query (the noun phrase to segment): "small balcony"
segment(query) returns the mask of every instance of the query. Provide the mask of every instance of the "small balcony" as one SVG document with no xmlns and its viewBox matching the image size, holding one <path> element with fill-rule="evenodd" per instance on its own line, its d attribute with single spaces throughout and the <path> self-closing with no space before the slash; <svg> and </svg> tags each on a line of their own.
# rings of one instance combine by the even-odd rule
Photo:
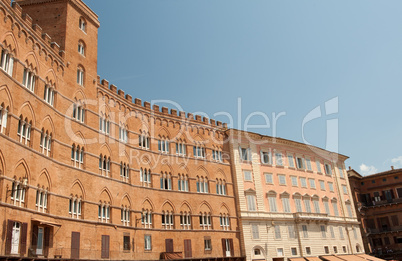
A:
<svg viewBox="0 0 402 261">
<path fill-rule="evenodd" d="M 378 201 L 374 201 L 365 203 L 366 202 L 361 202 L 362 206 L 368 208 L 372 208 L 384 206 L 390 205 L 401 204 L 402 202 L 402 198 L 392 198 L 394 199 L 390 199 Z"/>
<path fill-rule="evenodd" d="M 311 221 L 324 222 L 328 222 L 330 219 L 326 213 L 325 214 L 319 213 L 314 213 L 300 212 L 296 212 L 298 213 L 294 213 L 294 217 L 296 220 L 305 221 Z"/>
<path fill-rule="evenodd" d="M 387 226 L 383 226 L 383 227 L 379 229 L 378 228 L 372 229 L 374 228 L 366 228 L 366 233 L 369 235 L 373 235 L 389 233 L 397 233 L 402 232 L 402 226 L 392 226 L 394 227 Z"/>
</svg>

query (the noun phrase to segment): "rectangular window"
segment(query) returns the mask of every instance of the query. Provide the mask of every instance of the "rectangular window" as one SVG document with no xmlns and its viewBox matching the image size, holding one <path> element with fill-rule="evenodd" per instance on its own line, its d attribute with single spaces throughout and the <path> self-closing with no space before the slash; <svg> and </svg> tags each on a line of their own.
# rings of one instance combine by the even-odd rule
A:
<svg viewBox="0 0 402 261">
<path fill-rule="evenodd" d="M 329 203 L 326 199 L 326 201 L 323 201 L 325 209 L 326 214 L 330 215 L 330 212 Z"/>
<path fill-rule="evenodd" d="M 307 188 L 307 183 L 306 178 L 302 177 L 300 177 L 300 181 L 301 187 L 306 188 Z"/>
<path fill-rule="evenodd" d="M 299 157 L 296 157 L 297 168 L 299 169 L 303 169 L 305 168 L 304 165 L 304 159 Z"/>
<path fill-rule="evenodd" d="M 329 254 L 329 247 L 328 246 L 324 246 L 324 250 L 325 254 Z"/>
<path fill-rule="evenodd" d="M 347 190 L 347 186 L 346 185 L 342 185 L 342 189 L 344 194 L 348 194 Z"/>
<path fill-rule="evenodd" d="M 288 155 L 287 158 L 288 156 L 288 163 L 289 167 L 294 168 L 295 167 L 293 157 L 292 155 Z"/>
<path fill-rule="evenodd" d="M 211 238 L 209 237 L 204 237 L 204 249 L 205 251 L 209 251 L 212 250 Z"/>
<path fill-rule="evenodd" d="M 357 237 L 357 232 L 356 227 L 355 229 L 353 226 L 352 231 L 353 229 L 354 239 L 357 240 L 358 236 Z"/>
<path fill-rule="evenodd" d="M 283 248 L 277 248 L 277 256 L 281 257 L 285 255 L 284 254 Z"/>
<path fill-rule="evenodd" d="M 315 212 L 316 213 L 320 213 L 319 200 L 313 200 L 313 204 Z"/>
<path fill-rule="evenodd" d="M 255 196 L 253 195 L 248 195 L 246 196 L 247 200 L 248 211 L 256 211 L 256 207 Z"/>
<path fill-rule="evenodd" d="M 306 160 L 307 170 L 312 171 L 312 168 L 311 161 L 308 157 Z"/>
<path fill-rule="evenodd" d="M 348 216 L 352 218 L 353 216 L 351 204 L 346 204 L 348 215 Z"/>
<path fill-rule="evenodd" d="M 279 184 L 282 185 L 286 185 L 286 176 L 284 175 L 278 174 Z"/>
<path fill-rule="evenodd" d="M 306 253 L 307 255 L 311 255 L 311 248 L 309 247 L 304 248 L 306 249 Z"/>
<path fill-rule="evenodd" d="M 303 199 L 306 212 L 309 213 L 311 213 L 311 211 L 310 198 L 306 198 L 304 199 Z"/>
<path fill-rule="evenodd" d="M 298 198 L 293 199 L 295 200 L 296 211 L 298 212 L 302 212 L 302 209 L 301 200 L 302 199 Z"/>
<path fill-rule="evenodd" d="M 323 165 L 325 166 L 325 171 L 326 175 L 332 175 L 332 170 L 330 165 L 328 164 Z"/>
<path fill-rule="evenodd" d="M 252 176 L 251 171 L 244 171 L 244 180 L 247 181 L 252 181 Z"/>
<path fill-rule="evenodd" d="M 261 162 L 264 164 L 272 164 L 271 161 L 271 156 L 270 152 L 266 152 L 262 151 L 261 154 Z"/>
<path fill-rule="evenodd" d="M 130 250 L 130 236 L 128 235 L 124 235 L 123 238 L 123 250 Z"/>
<path fill-rule="evenodd" d="M 152 248 L 152 246 L 151 235 L 144 235 L 144 249 L 147 250 L 151 250 Z"/>
<path fill-rule="evenodd" d="M 309 180 L 310 188 L 315 189 L 316 188 L 315 179 L 311 179 L 311 177 Z"/>
<path fill-rule="evenodd" d="M 323 225 L 320 226 L 322 238 L 326 238 L 326 227 Z"/>
<path fill-rule="evenodd" d="M 275 233 L 275 239 L 281 239 L 281 234 L 280 227 L 279 225 L 275 225 L 274 227 Z"/>
<path fill-rule="evenodd" d="M 296 176 L 291 176 L 291 180 L 292 186 L 293 186 L 297 187 L 298 185 L 298 181 Z"/>
<path fill-rule="evenodd" d="M 277 212 L 276 197 L 277 196 L 268 196 L 269 204 L 270 213 L 271 212 Z"/>
<path fill-rule="evenodd" d="M 344 178 L 344 173 L 342 167 L 338 167 L 339 173 L 341 178 Z"/>
<path fill-rule="evenodd" d="M 321 190 L 325 190 L 325 182 L 323 180 L 319 180 L 320 188 Z"/>
<path fill-rule="evenodd" d="M 321 164 L 319 160 L 316 160 L 316 164 L 317 172 L 320 173 L 322 172 L 321 168 Z"/>
<path fill-rule="evenodd" d="M 273 184 L 273 175 L 270 173 L 264 173 L 265 178 L 265 182 L 268 184 Z"/>
<path fill-rule="evenodd" d="M 291 251 L 292 256 L 296 256 L 297 254 L 297 248 L 293 247 L 292 246 Z"/>
<path fill-rule="evenodd" d="M 281 166 L 283 166 L 282 153 L 275 153 L 276 165 Z"/>
<path fill-rule="evenodd" d="M 333 182 L 332 184 L 332 182 L 328 182 L 329 190 L 330 192 L 334 192 Z"/>
<path fill-rule="evenodd" d="M 294 225 L 290 225 L 288 226 L 289 238 L 293 239 L 296 238 L 295 230 Z"/>
<path fill-rule="evenodd" d="M 240 156 L 243 161 L 250 161 L 250 150 L 247 148 L 240 148 Z"/>
<path fill-rule="evenodd" d="M 252 227 L 252 238 L 255 239 L 259 239 L 259 226 L 257 224 L 253 224 Z"/>
<path fill-rule="evenodd" d="M 282 197 L 282 200 L 283 210 L 285 213 L 289 213 L 291 212 L 290 207 L 289 198 L 287 197 Z"/>
<path fill-rule="evenodd" d="M 330 230 L 331 238 L 335 238 L 335 235 L 333 226 L 330 226 Z"/>
<path fill-rule="evenodd" d="M 308 238 L 308 232 L 307 225 L 302 225 L 303 236 L 304 238 Z"/>
<path fill-rule="evenodd" d="M 333 203 L 334 214 L 335 216 L 339 216 L 338 208 L 337 203 L 337 202 L 333 202 L 332 205 Z"/>
</svg>

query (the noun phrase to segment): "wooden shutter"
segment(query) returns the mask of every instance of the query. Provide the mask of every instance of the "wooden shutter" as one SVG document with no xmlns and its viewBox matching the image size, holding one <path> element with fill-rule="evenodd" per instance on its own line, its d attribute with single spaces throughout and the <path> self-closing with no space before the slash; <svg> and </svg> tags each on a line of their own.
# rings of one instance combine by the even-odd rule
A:
<svg viewBox="0 0 402 261">
<path fill-rule="evenodd" d="M 52 238 L 50 231 L 51 233 L 51 228 L 49 227 L 45 227 L 44 232 L 44 255 L 47 257 L 49 253 L 49 248 L 51 245 L 51 236 Z"/>
<path fill-rule="evenodd" d="M 102 235 L 102 239 L 101 252 L 101 258 L 109 258 L 109 236 L 107 235 Z"/>
<path fill-rule="evenodd" d="M 224 257 L 226 256 L 226 244 L 225 239 L 222 238 L 221 242 L 222 241 L 223 258 Z"/>
<path fill-rule="evenodd" d="M 397 188 L 397 190 L 398 198 L 402 198 L 402 188 Z"/>
<path fill-rule="evenodd" d="M 12 220 L 8 220 L 7 223 L 7 230 L 6 241 L 6 245 L 5 254 L 8 255 L 11 253 L 11 247 L 12 233 L 14 221 Z"/>
<path fill-rule="evenodd" d="M 394 226 L 399 226 L 399 222 L 398 217 L 397 215 L 395 215 L 391 216 L 391 217 L 393 225 Z"/>
<path fill-rule="evenodd" d="M 32 247 L 36 254 L 37 242 L 38 231 L 38 227 L 37 225 L 33 225 L 32 228 L 32 236 L 31 243 Z"/>
<path fill-rule="evenodd" d="M 185 258 L 191 258 L 192 256 L 192 252 L 191 241 L 190 239 L 186 239 L 185 241 L 184 239 L 184 246 L 185 254 Z"/>
<path fill-rule="evenodd" d="M 71 239 L 71 259 L 79 259 L 80 245 L 80 232 L 72 232 Z"/>
<path fill-rule="evenodd" d="M 166 250 L 164 250 L 168 253 L 172 253 L 174 252 L 173 243 L 173 239 L 165 239 L 165 242 Z"/>
<path fill-rule="evenodd" d="M 234 254 L 233 239 L 229 239 L 229 243 L 230 247 L 231 257 L 235 256 L 234 255 Z"/>
<path fill-rule="evenodd" d="M 22 223 L 21 230 L 21 234 L 20 243 L 21 241 L 20 249 L 20 253 L 21 255 L 25 255 L 26 254 L 27 244 L 27 234 L 28 224 L 26 223 Z"/>
</svg>

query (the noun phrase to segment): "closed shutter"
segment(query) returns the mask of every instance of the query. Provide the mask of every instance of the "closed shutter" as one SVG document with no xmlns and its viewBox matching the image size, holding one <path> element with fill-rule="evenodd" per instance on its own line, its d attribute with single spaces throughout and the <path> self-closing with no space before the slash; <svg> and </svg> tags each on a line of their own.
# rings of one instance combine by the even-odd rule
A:
<svg viewBox="0 0 402 261">
<path fill-rule="evenodd" d="M 174 252 L 173 243 L 173 239 L 165 239 L 166 252 L 168 253 L 172 253 Z"/>
<path fill-rule="evenodd" d="M 28 224 L 26 223 L 22 223 L 21 232 L 21 246 L 20 251 L 21 255 L 25 255 L 26 254 L 27 244 L 27 234 Z"/>
<path fill-rule="evenodd" d="M 381 219 L 379 218 L 377 218 L 377 222 L 379 231 L 381 232 L 382 230 L 382 226 Z"/>
<path fill-rule="evenodd" d="M 49 248 L 51 245 L 51 228 L 49 227 L 45 227 L 44 232 L 45 232 L 44 235 L 44 254 L 47 258 L 49 252 Z"/>
<path fill-rule="evenodd" d="M 7 223 L 7 230 L 6 241 L 6 245 L 5 254 L 8 255 L 11 253 L 11 247 L 12 233 L 14 221 L 12 220 L 8 220 Z"/>
<path fill-rule="evenodd" d="M 32 247 L 36 254 L 37 243 L 38 231 L 38 227 L 37 225 L 33 225 L 32 228 L 32 242 L 31 240 Z"/>
<path fill-rule="evenodd" d="M 226 244 L 225 239 L 222 238 L 221 242 L 222 241 L 223 258 L 224 257 L 226 256 Z"/>
<path fill-rule="evenodd" d="M 107 235 L 102 235 L 102 239 L 101 252 L 101 258 L 109 258 L 109 236 Z"/>
<path fill-rule="evenodd" d="M 185 258 L 190 258 L 192 257 L 192 253 L 191 240 L 189 239 L 185 239 L 187 240 L 184 240 Z"/>
<path fill-rule="evenodd" d="M 397 188 L 397 190 L 398 198 L 402 198 L 402 188 Z"/>
<path fill-rule="evenodd" d="M 234 255 L 233 240 L 234 239 L 229 239 L 229 243 L 230 247 L 231 257 L 235 256 Z"/>
<path fill-rule="evenodd" d="M 71 241 L 71 259 L 79 259 L 80 245 L 80 232 L 72 232 Z"/>
<path fill-rule="evenodd" d="M 393 225 L 394 226 L 399 226 L 399 222 L 398 217 L 397 215 L 395 215 L 391 216 L 391 217 Z"/>
</svg>

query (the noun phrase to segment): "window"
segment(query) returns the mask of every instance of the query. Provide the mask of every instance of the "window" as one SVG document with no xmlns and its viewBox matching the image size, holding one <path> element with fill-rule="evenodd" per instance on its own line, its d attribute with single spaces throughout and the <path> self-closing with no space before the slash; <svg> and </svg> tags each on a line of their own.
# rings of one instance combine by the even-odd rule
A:
<svg viewBox="0 0 402 261">
<path fill-rule="evenodd" d="M 330 192 L 334 192 L 333 182 L 332 184 L 332 182 L 328 182 L 328 184 Z"/>
<path fill-rule="evenodd" d="M 34 92 L 35 86 L 36 77 L 34 73 L 27 68 L 24 69 L 23 80 L 23 84 L 26 88 L 32 92 Z"/>
<path fill-rule="evenodd" d="M 264 173 L 265 178 L 265 182 L 268 184 L 273 184 L 273 175 L 270 173 Z"/>
<path fill-rule="evenodd" d="M 84 56 L 85 56 L 85 44 L 81 41 L 79 41 L 78 44 L 78 53 Z"/>
<path fill-rule="evenodd" d="M 321 164 L 319 160 L 316 160 L 316 162 L 317 172 L 320 173 L 322 172 L 321 168 Z"/>
<path fill-rule="evenodd" d="M 307 225 L 302 225 L 303 236 L 304 238 L 308 238 L 308 230 Z"/>
<path fill-rule="evenodd" d="M 222 162 L 222 152 L 219 150 L 212 150 L 212 159 L 219 162 Z"/>
<path fill-rule="evenodd" d="M 264 164 L 272 164 L 271 158 L 271 154 L 272 153 L 268 152 L 261 151 L 261 162 Z"/>
<path fill-rule="evenodd" d="M 77 168 L 81 168 L 83 167 L 84 149 L 83 147 L 77 146 L 74 144 L 73 143 L 71 153 L 71 157 L 72 165 Z"/>
<path fill-rule="evenodd" d="M 307 188 L 307 183 L 306 178 L 302 177 L 300 177 L 300 183 L 302 188 Z"/>
<path fill-rule="evenodd" d="M 51 140 L 52 136 L 47 130 L 46 133 L 44 129 L 43 128 L 41 134 L 40 147 L 41 153 L 47 156 L 50 156 L 51 148 L 52 138 Z"/>
<path fill-rule="evenodd" d="M 307 170 L 312 171 L 312 168 L 311 161 L 308 157 L 306 160 Z"/>
<path fill-rule="evenodd" d="M 328 246 L 324 246 L 324 250 L 325 254 L 329 254 L 329 247 Z"/>
<path fill-rule="evenodd" d="M 318 197 L 317 199 L 313 199 L 313 204 L 315 212 L 316 213 L 321 213 L 320 210 Z"/>
<path fill-rule="evenodd" d="M 342 246 L 343 252 L 343 253 L 347 253 L 347 249 L 346 246 Z"/>
<path fill-rule="evenodd" d="M 326 214 L 330 215 L 330 211 L 329 204 L 328 200 L 323 200 L 324 205 Z"/>
<path fill-rule="evenodd" d="M 294 256 L 298 255 L 297 254 L 297 248 L 293 247 L 291 249 L 291 254 Z"/>
<path fill-rule="evenodd" d="M 80 101 L 73 104 L 73 113 L 72 118 L 78 121 L 83 123 L 84 122 L 85 112 L 84 107 L 81 103 Z"/>
<path fill-rule="evenodd" d="M 316 188 L 315 179 L 313 179 L 309 178 L 309 180 L 310 188 L 315 189 Z"/>
<path fill-rule="evenodd" d="M 162 153 L 169 153 L 169 148 L 170 142 L 169 144 L 168 138 L 162 137 L 162 139 L 160 140 L 158 140 L 158 151 Z"/>
<path fill-rule="evenodd" d="M 357 240 L 358 238 L 357 231 L 355 227 L 353 227 L 352 230 L 354 235 L 354 239 Z"/>
<path fill-rule="evenodd" d="M 36 209 L 40 212 L 46 213 L 47 205 L 47 191 L 42 188 L 39 187 L 37 190 L 36 197 Z"/>
<path fill-rule="evenodd" d="M 328 175 L 332 175 L 332 170 L 330 165 L 328 164 L 323 165 L 325 166 L 325 174 Z"/>
<path fill-rule="evenodd" d="M 279 184 L 280 185 L 286 185 L 286 176 L 284 175 L 278 174 Z"/>
<path fill-rule="evenodd" d="M 323 180 L 319 180 L 320 188 L 321 190 L 325 190 L 325 182 Z"/>
<path fill-rule="evenodd" d="M 228 214 L 222 214 L 221 212 L 220 217 L 220 223 L 221 229 L 226 230 L 230 230 L 230 222 L 229 222 L 230 220 Z"/>
<path fill-rule="evenodd" d="M 26 186 L 25 184 L 20 184 L 22 183 L 16 180 L 15 180 L 12 185 L 11 192 L 11 200 L 13 204 L 13 205 L 21 207 L 22 206 L 23 206 L 25 200 Z"/>
<path fill-rule="evenodd" d="M 333 246 L 334 253 L 337 254 L 338 253 L 337 246 Z"/>
<path fill-rule="evenodd" d="M 219 195 L 226 195 L 226 184 L 225 180 L 219 179 L 217 179 L 216 182 L 216 193 Z"/>
<path fill-rule="evenodd" d="M 295 167 L 294 163 L 293 156 L 289 154 L 287 157 L 288 157 L 288 163 L 289 167 L 294 168 Z"/>
<path fill-rule="evenodd" d="M 304 159 L 299 157 L 296 157 L 297 168 L 300 169 L 305 169 L 304 163 Z"/>
<path fill-rule="evenodd" d="M 331 238 L 335 238 L 335 235 L 333 226 L 330 226 L 330 230 Z"/>
<path fill-rule="evenodd" d="M 337 202 L 332 202 L 334 211 L 334 216 L 339 216 L 338 207 Z"/>
<path fill-rule="evenodd" d="M 85 72 L 83 68 L 82 67 L 78 67 L 77 70 L 77 82 L 80 86 L 84 86 Z"/>
<path fill-rule="evenodd" d="M 110 131 L 110 117 L 105 114 L 102 111 L 99 116 L 99 128 L 100 132 L 105 134 L 109 135 Z"/>
<path fill-rule="evenodd" d="M 150 147 L 150 141 L 149 134 L 147 134 L 144 132 L 140 135 L 139 136 L 139 147 L 145 149 L 149 149 Z"/>
<path fill-rule="evenodd" d="M 211 221 L 211 217 L 210 213 L 200 213 L 199 219 L 200 227 L 201 228 L 205 230 L 207 230 L 211 229 L 212 222 Z"/>
<path fill-rule="evenodd" d="M 300 198 L 296 198 L 294 199 L 296 208 L 296 212 L 302 212 L 301 198 L 300 200 Z"/>
<path fill-rule="evenodd" d="M 326 226 L 325 225 L 321 225 L 320 227 L 322 238 L 326 238 Z"/>
<path fill-rule="evenodd" d="M 212 250 L 211 238 L 207 237 L 204 237 L 204 250 L 208 251 L 211 250 Z"/>
<path fill-rule="evenodd" d="M 353 217 L 352 208 L 350 203 L 346 203 L 347 213 L 348 211 L 348 215 L 351 219 Z"/>
<path fill-rule="evenodd" d="M 143 208 L 141 215 L 141 223 L 143 228 L 152 228 L 152 211 L 147 209 L 145 211 Z M 164 218 L 164 215 L 161 216 Z"/>
<path fill-rule="evenodd" d="M 128 135 L 127 126 L 125 124 L 121 123 L 120 122 L 119 129 L 119 140 L 125 143 L 127 143 L 128 139 Z"/>
<path fill-rule="evenodd" d="M 257 256 L 261 255 L 261 250 L 259 248 L 255 248 L 254 251 L 254 255 Z"/>
<path fill-rule="evenodd" d="M 103 177 L 104 176 L 108 177 L 110 172 L 110 161 L 111 163 L 110 157 L 105 156 L 107 155 L 102 155 L 102 153 L 99 158 L 99 167 L 100 173 Z"/>
<path fill-rule="evenodd" d="M 259 228 L 258 224 L 252 224 L 252 239 L 259 239 Z"/>
<path fill-rule="evenodd" d="M 120 176 L 123 180 L 127 182 L 129 179 L 129 165 L 125 163 L 121 162 L 120 165 Z"/>
<path fill-rule="evenodd" d="M 123 238 L 123 250 L 130 250 L 130 236 L 128 235 L 124 235 Z"/>
<path fill-rule="evenodd" d="M 277 212 L 276 197 L 276 195 L 268 195 L 269 207 L 270 212 Z"/>
<path fill-rule="evenodd" d="M 82 18 L 80 18 L 79 21 L 79 28 L 84 32 L 86 32 L 86 21 Z"/>
<path fill-rule="evenodd" d="M 184 142 L 180 140 L 176 143 L 176 154 L 184 156 L 185 154 L 186 156 L 186 146 Z"/>
<path fill-rule="evenodd" d="M 276 163 L 276 165 L 281 166 L 283 166 L 282 153 L 275 153 Z"/>
<path fill-rule="evenodd" d="M 240 156 L 241 160 L 244 161 L 250 161 L 251 159 L 251 153 L 250 149 L 246 148 L 239 148 Z"/>
<path fill-rule="evenodd" d="M 18 128 L 18 132 L 19 140 L 22 144 L 29 145 L 30 141 L 31 131 L 32 121 L 28 122 L 28 120 L 26 117 L 24 121 L 22 114 L 19 120 Z"/>
<path fill-rule="evenodd" d="M 166 173 L 161 173 L 160 180 L 160 188 L 164 190 L 170 190 L 172 189 L 171 176 L 171 175 L 172 174 L 164 172 Z"/>
<path fill-rule="evenodd" d="M 287 197 L 282 197 L 281 201 L 282 200 L 283 211 L 286 213 L 290 213 L 291 212 L 289 198 Z"/>
<path fill-rule="evenodd" d="M 343 229 L 340 225 L 339 228 L 340 239 L 344 239 L 344 236 Z"/>
<path fill-rule="evenodd" d="M 69 199 L 69 213 L 72 218 L 74 218 L 79 219 L 81 216 L 81 198 L 73 197 Z"/>
<path fill-rule="evenodd" d="M 178 174 L 178 189 L 179 191 L 183 191 L 188 192 L 189 190 L 188 180 L 188 176 L 183 174 Z M 225 188 L 224 186 L 223 188 Z"/>
<path fill-rule="evenodd" d="M 289 225 L 288 227 L 289 237 L 290 239 L 294 239 L 296 238 L 295 229 L 294 225 Z"/>
<path fill-rule="evenodd" d="M 312 211 L 311 212 L 310 198 L 304 198 L 303 200 L 304 202 L 305 210 L 307 213 L 311 213 Z"/>
<path fill-rule="evenodd" d="M 304 248 L 306 249 L 306 253 L 307 255 L 311 255 L 311 248 L 309 247 Z"/>
<path fill-rule="evenodd" d="M 293 186 L 297 187 L 298 185 L 298 180 L 296 176 L 291 176 L 291 180 L 292 186 Z"/>
<path fill-rule="evenodd" d="M 105 203 L 100 203 L 98 206 L 98 219 L 100 222 L 109 223 L 110 221 L 110 208 L 109 204 Z"/>
<path fill-rule="evenodd" d="M 184 212 L 184 213 L 182 212 L 180 216 L 180 224 L 182 229 L 187 229 L 185 230 L 191 229 L 191 217 L 190 213 Z"/>
<path fill-rule="evenodd" d="M 244 180 L 247 181 L 252 181 L 252 176 L 251 171 L 243 171 L 244 175 Z"/>
<path fill-rule="evenodd" d="M 280 227 L 279 225 L 275 225 L 274 228 L 275 235 L 275 239 L 281 239 L 281 234 Z"/>
<path fill-rule="evenodd" d="M 151 235 L 144 235 L 144 249 L 147 250 L 151 250 L 152 248 L 152 244 Z"/>
<path fill-rule="evenodd" d="M 248 211 L 254 211 L 258 210 L 256 208 L 255 196 L 253 195 L 248 195 L 246 196 L 247 202 Z"/>
<path fill-rule="evenodd" d="M 346 185 L 342 185 L 342 189 L 344 194 L 348 194 L 347 187 Z"/>
<path fill-rule="evenodd" d="M 1 54 L 1 58 L 0 67 L 2 69 L 8 74 L 11 76 L 12 76 L 13 70 L 14 59 L 10 53 L 9 54 L 8 50 L 3 49 Z"/>
<path fill-rule="evenodd" d="M 54 102 L 54 88 L 50 86 L 47 83 L 45 86 L 44 94 L 44 98 L 45 102 L 52 106 L 53 106 Z"/>
<path fill-rule="evenodd" d="M 198 194 L 199 193 L 208 193 L 209 190 L 208 185 L 208 180 L 205 176 L 205 179 L 203 176 L 199 177 L 197 175 L 197 180 L 196 185 Z"/>
<path fill-rule="evenodd" d="M 124 226 L 129 226 L 130 224 L 130 209 L 126 207 L 122 207 L 121 210 L 121 221 Z"/>
<path fill-rule="evenodd" d="M 341 178 L 344 178 L 344 173 L 342 167 L 339 166 L 338 168 L 339 172 Z"/>
<path fill-rule="evenodd" d="M 193 146 L 193 154 L 195 158 L 205 158 L 205 148 L 204 148 L 199 145 L 195 146 Z"/>
<path fill-rule="evenodd" d="M 277 248 L 277 256 L 284 256 L 284 253 L 283 248 Z"/>
<path fill-rule="evenodd" d="M 174 217 L 172 212 L 168 211 L 162 211 L 162 227 L 166 229 L 173 229 L 174 221 Z"/>
<path fill-rule="evenodd" d="M 0 133 L 4 133 L 7 126 L 7 119 L 8 113 L 9 107 L 5 108 L 4 102 L 0 107 Z"/>
</svg>

